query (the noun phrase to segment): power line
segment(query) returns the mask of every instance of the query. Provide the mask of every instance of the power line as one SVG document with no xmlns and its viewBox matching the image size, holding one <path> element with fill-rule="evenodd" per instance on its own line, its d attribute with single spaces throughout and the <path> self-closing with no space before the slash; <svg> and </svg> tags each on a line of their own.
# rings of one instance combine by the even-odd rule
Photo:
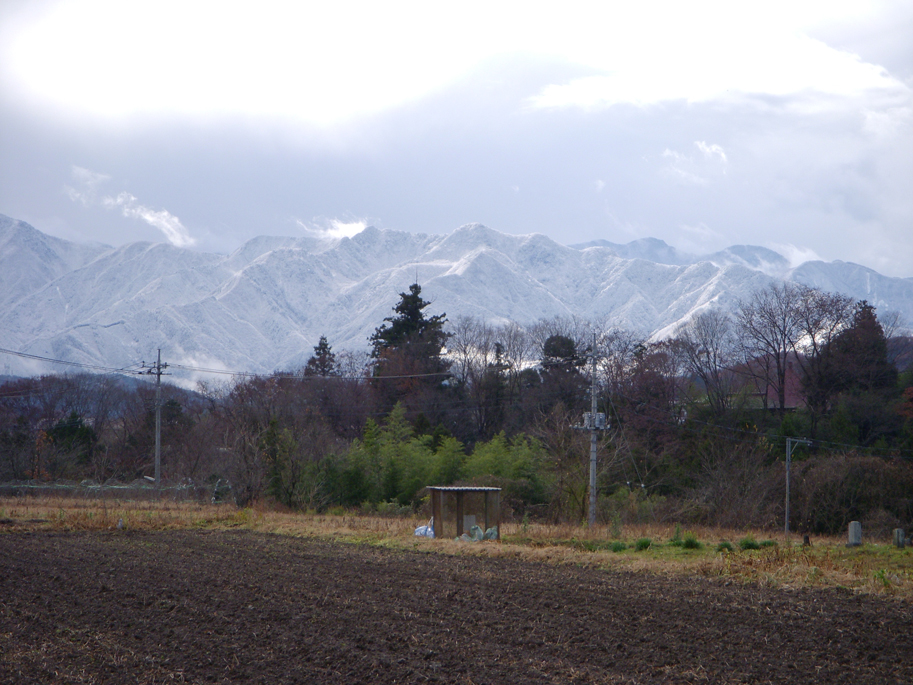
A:
<svg viewBox="0 0 913 685">
<path fill-rule="evenodd" d="M 27 353 L 1 348 L 0 353 L 9 354 L 15 356 L 49 363 L 76 367 L 113 373 L 128 373 L 128 369 L 135 364 L 124 367 L 117 368 L 92 364 L 55 359 Z"/>
<path fill-rule="evenodd" d="M 682 425 L 675 421 L 659 419 L 640 412 L 635 408 L 631 408 L 632 413 L 648 421 L 683 431 L 698 433 L 698 430 L 687 424 L 695 424 L 708 428 L 719 436 L 731 440 L 736 440 L 732 437 L 724 434 L 735 434 L 757 439 L 762 438 L 784 442 L 792 436 L 771 435 L 757 430 L 749 430 L 730 427 L 690 418 Z M 888 456 L 900 456 L 904 458 L 913 458 L 913 456 L 903 456 L 904 451 L 897 448 L 888 448 L 836 442 L 819 439 L 811 441 L 817 446 L 825 446 L 871 452 L 878 452 Z M 615 393 L 632 403 L 633 400 L 619 393 Z M 613 405 L 617 416 L 620 422 L 620 415 Z"/>
<path fill-rule="evenodd" d="M 360 376 L 330 375 L 323 376 L 317 375 L 307 375 L 291 372 L 278 372 L 260 373 L 222 369 L 216 369 L 177 364 L 171 364 L 169 368 L 198 372 L 252 378 L 288 378 L 308 381 L 327 380 L 363 380 L 367 381 L 441 377 L 453 377 L 452 372 L 440 372 L 417 374 L 385 375 L 381 376 L 359 375 Z"/>
<path fill-rule="evenodd" d="M 233 370 L 208 368 L 177 364 L 170 364 L 169 368 L 195 372 L 217 374 L 245 378 L 263 378 L 294 379 L 300 381 L 368 381 L 399 380 L 438 377 L 454 377 L 451 372 L 373 376 L 366 375 L 352 376 L 333 375 L 329 376 L 309 376 L 288 372 L 276 372 L 265 374 Z M 676 421 L 658 419 L 632 408 L 633 413 L 648 421 L 682 431 L 697 433 L 696 429 L 686 424 L 695 424 L 703 426 L 720 436 L 734 441 L 733 435 L 786 442 L 788 437 L 719 425 L 690 418 L 683 424 Z M 1 353 L 44 362 L 122 375 L 146 375 L 152 371 L 136 362 L 122 367 L 114 367 L 62 360 L 1 348 Z M 889 457 L 896 456 L 906 459 L 913 458 L 913 455 L 904 455 L 904 449 L 868 446 L 815 439 L 814 445 L 879 453 Z M 442 407 L 487 408 L 497 408 L 497 404 L 475 404 L 470 398 L 440 402 Z M 613 411 L 618 419 L 624 442 L 630 454 L 630 447 L 626 438 L 620 413 L 610 398 Z M 31 393 L 0 395 L 0 399 L 16 399 L 35 395 Z M 615 390 L 614 394 L 632 403 L 636 401 Z M 382 416 L 385 412 L 369 412 L 365 415 Z M 633 467 L 638 470 L 631 454 Z"/>
<path fill-rule="evenodd" d="M 311 376 L 290 372 L 275 372 L 261 373 L 224 369 L 219 369 L 177 364 L 170 364 L 169 368 L 195 372 L 251 378 L 292 378 L 304 380 L 389 380 L 436 377 L 450 377 L 454 374 L 447 372 L 440 372 L 417 374 L 408 374 L 373 376 L 346 376 L 340 375 L 318 376 Z M 139 361 L 120 368 L 57 359 L 1 348 L 0 353 L 9 354 L 15 356 L 54 364 L 63 365 L 111 373 L 132 374 L 140 375 L 146 373 Z"/>
</svg>

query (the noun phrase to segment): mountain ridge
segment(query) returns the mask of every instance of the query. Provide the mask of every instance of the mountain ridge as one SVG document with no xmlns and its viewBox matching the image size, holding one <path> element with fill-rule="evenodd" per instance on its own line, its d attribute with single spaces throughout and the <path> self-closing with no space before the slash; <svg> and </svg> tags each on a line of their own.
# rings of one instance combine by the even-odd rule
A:
<svg viewBox="0 0 913 685">
<path fill-rule="evenodd" d="M 25 223 L 0 215 L 0 283 L 3 287 L 0 312 L 0 347 L 56 359 L 118 367 L 149 357 L 159 347 L 171 363 L 261 373 L 303 366 L 321 334 L 337 349 L 365 350 L 372 332 L 391 311 L 399 294 L 417 279 L 437 313 L 445 312 L 451 321 L 464 314 L 495 323 L 514 321 L 522 325 L 557 316 L 582 318 L 660 338 L 668 335 L 695 313 L 713 305 L 730 310 L 757 288 L 785 279 L 846 293 L 913 320 L 913 279 L 890 278 L 849 262 L 808 262 L 792 269 L 785 258 L 766 248 L 738 245 L 702 258 L 680 252 L 657 239 L 646 239 L 623 246 L 606 241 L 567 247 L 539 234 L 508 235 L 478 224 L 468 224 L 444 235 L 400 232 L 372 227 L 347 238 L 256 236 L 228 255 L 198 252 L 161 243 L 134 243 L 118 247 L 82 245 L 47 236 Z M 5 354 L 0 371 L 26 375 L 48 369 Z"/>
</svg>

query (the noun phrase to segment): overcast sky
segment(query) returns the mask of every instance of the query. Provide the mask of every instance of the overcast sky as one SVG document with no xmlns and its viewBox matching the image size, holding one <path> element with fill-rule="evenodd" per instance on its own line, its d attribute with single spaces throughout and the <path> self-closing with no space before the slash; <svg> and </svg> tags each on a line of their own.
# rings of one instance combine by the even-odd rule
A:
<svg viewBox="0 0 913 685">
<path fill-rule="evenodd" d="M 893 276 L 913 277 L 913 2 L 769 2 L 478 3 L 122 2 L 0 2 L 0 211 L 59 237 L 115 244 L 148 239 L 225 253 L 255 235 L 300 235 L 310 230 L 351 234 L 366 225 L 439 234 L 473 221 L 510 234 L 543 233 L 566 245 L 602 238 L 617 242 L 656 236 L 683 250 L 708 253 L 732 244 L 764 244 L 798 261 L 811 258 L 852 260 Z"/>
</svg>

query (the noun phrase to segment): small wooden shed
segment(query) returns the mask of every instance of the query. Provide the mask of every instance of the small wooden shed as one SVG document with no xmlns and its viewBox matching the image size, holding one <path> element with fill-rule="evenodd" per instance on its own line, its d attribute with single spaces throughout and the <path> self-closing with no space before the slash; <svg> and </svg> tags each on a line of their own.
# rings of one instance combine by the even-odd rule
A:
<svg viewBox="0 0 913 685">
<path fill-rule="evenodd" d="M 448 537 L 458 537 L 475 525 L 481 525 L 483 532 L 493 527 L 498 531 L 496 539 L 500 542 L 500 498 L 501 488 L 491 487 L 448 486 L 428 486 L 431 493 L 431 500 L 434 534 L 437 539 Z"/>
</svg>

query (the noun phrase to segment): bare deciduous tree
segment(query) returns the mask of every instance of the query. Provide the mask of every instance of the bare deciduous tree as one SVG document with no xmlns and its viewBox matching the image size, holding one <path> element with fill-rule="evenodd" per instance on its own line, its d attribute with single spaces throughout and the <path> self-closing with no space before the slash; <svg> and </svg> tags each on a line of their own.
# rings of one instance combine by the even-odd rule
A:
<svg viewBox="0 0 913 685">
<path fill-rule="evenodd" d="M 752 379 L 766 406 L 769 393 L 775 394 L 778 409 L 782 415 L 786 408 L 787 373 L 790 359 L 802 334 L 802 326 L 799 314 L 802 300 L 808 288 L 798 284 L 787 282 L 780 284 L 772 284 L 766 288 L 757 291 L 746 301 L 740 302 L 736 317 L 739 339 L 746 371 Z"/>
<path fill-rule="evenodd" d="M 706 394 L 706 399 L 713 412 L 719 416 L 725 414 L 730 408 L 736 384 L 736 377 L 732 370 L 736 360 L 737 344 L 731 320 L 728 315 L 719 310 L 708 310 L 697 315 L 681 330 L 675 341 L 675 348 L 680 352 L 689 372 L 700 380 Z"/>
<path fill-rule="evenodd" d="M 818 420 L 828 409 L 832 397 L 838 390 L 838 370 L 835 366 L 836 358 L 833 343 L 839 334 L 851 324 L 853 316 L 854 300 L 848 296 L 807 288 L 802 294 L 797 311 L 801 334 L 795 345 L 796 361 L 802 372 L 802 385 L 811 420 L 810 437 L 816 437 Z"/>
</svg>

